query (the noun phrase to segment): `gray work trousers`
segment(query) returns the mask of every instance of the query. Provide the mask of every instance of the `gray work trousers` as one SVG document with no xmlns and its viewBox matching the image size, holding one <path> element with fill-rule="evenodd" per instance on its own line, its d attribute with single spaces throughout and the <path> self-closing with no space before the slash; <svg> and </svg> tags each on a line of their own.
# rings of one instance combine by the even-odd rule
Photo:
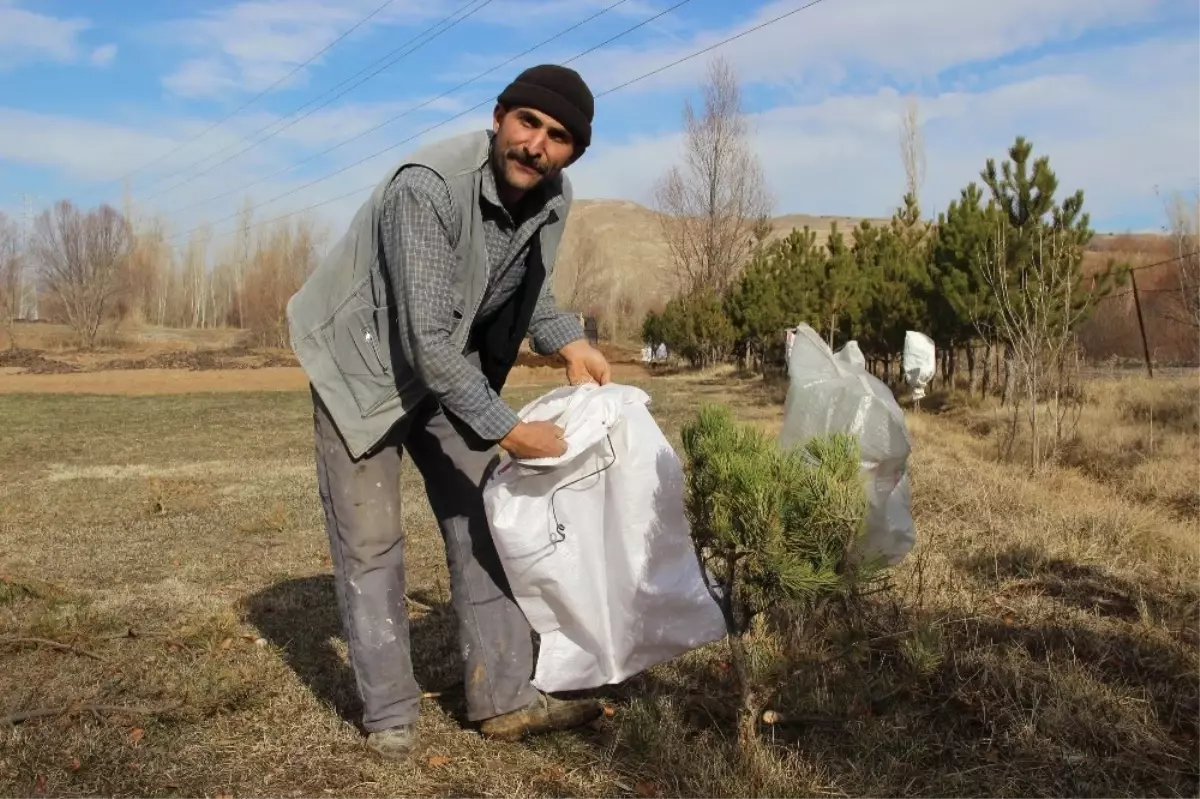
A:
<svg viewBox="0 0 1200 799">
<path fill-rule="evenodd" d="M 349 659 L 363 705 L 362 726 L 370 732 L 416 722 L 422 692 L 413 675 L 405 594 L 404 539 L 399 481 L 402 450 L 408 452 L 420 472 L 444 540 L 450 576 L 451 602 L 458 621 L 468 717 L 473 722 L 524 707 L 538 695 L 532 684 L 533 650 L 530 625 L 513 599 L 494 546 L 482 501 L 482 487 L 497 458 L 492 449 L 469 444 L 433 400 L 401 421 L 380 446 L 357 461 L 351 458 L 326 409 L 313 391 L 317 472 L 334 570 L 336 596 L 349 649 Z"/>
</svg>

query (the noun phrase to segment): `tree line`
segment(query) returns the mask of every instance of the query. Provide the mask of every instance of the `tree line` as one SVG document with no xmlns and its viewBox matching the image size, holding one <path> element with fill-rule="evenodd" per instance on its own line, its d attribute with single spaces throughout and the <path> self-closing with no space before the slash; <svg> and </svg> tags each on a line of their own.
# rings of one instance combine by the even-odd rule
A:
<svg viewBox="0 0 1200 799">
<path fill-rule="evenodd" d="M 758 372 L 783 364 L 786 330 L 804 322 L 819 331 L 833 349 L 855 339 L 876 375 L 891 376 L 908 329 L 926 332 L 942 350 L 942 376 L 952 380 L 963 359 L 971 386 L 987 392 L 992 382 L 1002 384 L 1005 395 L 1014 382 L 1014 360 L 1039 371 L 1029 358 L 1056 364 L 1069 355 L 1073 334 L 1101 300 L 1127 279 L 1127 266 L 1111 260 L 1099 270 L 1084 271 L 1085 253 L 1093 235 L 1081 190 L 1060 198 L 1058 180 L 1046 155 L 1035 156 L 1031 141 L 1018 136 L 1001 163 L 989 158 L 981 171 L 935 219 L 924 218 L 918 197 L 926 162 L 914 104 L 904 114 L 899 141 L 908 183 L 900 205 L 886 222 L 865 220 L 845 232 L 834 225 L 823 240 L 808 226 L 773 239 L 769 222 L 770 200 L 741 115 L 740 89 L 729 65 L 718 59 L 710 64 L 702 114 L 685 107 L 684 165 L 670 169 L 659 184 L 658 199 L 678 292 L 663 309 L 645 316 L 641 338 L 653 347 L 664 343 L 672 354 L 699 368 L 733 359 Z M 1003 379 L 991 380 L 992 370 L 978 367 L 1000 361 Z"/>
<path fill-rule="evenodd" d="M 35 301 L 39 317 L 66 322 L 80 347 L 93 348 L 105 333 L 126 322 L 178 328 L 240 328 L 249 332 L 249 343 L 262 346 L 287 347 L 286 309 L 286 302 L 317 263 L 322 237 L 310 220 L 298 217 L 256 226 L 249 201 L 244 205 L 232 236 L 218 240 L 207 227 L 194 232 L 183 247 L 173 246 L 161 218 L 136 219 L 128 204 L 122 212 L 105 203 L 85 210 L 64 199 L 38 215 L 29 230 L 23 231 L 0 213 L 0 320 L 8 330 L 10 346 L 20 345 L 14 322 L 28 316 Z"/>
</svg>

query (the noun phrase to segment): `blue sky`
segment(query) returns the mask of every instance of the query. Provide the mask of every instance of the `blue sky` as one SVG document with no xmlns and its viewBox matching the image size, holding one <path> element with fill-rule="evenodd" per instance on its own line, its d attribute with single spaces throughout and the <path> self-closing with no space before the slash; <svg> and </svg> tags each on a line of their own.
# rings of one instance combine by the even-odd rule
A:
<svg viewBox="0 0 1200 799">
<path fill-rule="evenodd" d="M 31 195 L 35 209 L 65 196 L 85 205 L 120 200 L 126 177 L 138 215 L 161 217 L 179 244 L 203 222 L 225 231 L 240 202 L 256 203 L 255 218 L 264 220 L 323 202 L 310 212 L 335 235 L 387 165 L 424 140 L 489 124 L 490 102 L 517 70 L 542 61 L 562 62 L 641 23 L 641 27 L 572 62 L 598 93 L 803 4 L 803 0 L 692 0 L 647 23 L 680 0 L 626 0 L 576 29 L 455 91 L 455 87 L 612 5 L 617 0 L 395 0 L 381 9 L 385 0 L 0 0 L 0 210 L 19 214 L 22 194 Z M 927 171 L 921 194 L 928 215 L 943 207 L 1020 133 L 1051 159 L 1064 193 L 1081 187 L 1097 230 L 1155 229 L 1165 221 L 1159 192 L 1196 190 L 1200 168 L 1200 17 L 1194 0 L 827 0 L 719 49 L 741 76 L 757 148 L 779 213 L 887 215 L 904 189 L 896 132 L 906 95 L 915 95 L 924 124 Z M 702 56 L 598 100 L 593 148 L 571 171 L 578 196 L 651 202 L 654 180 L 679 159 L 682 101 L 695 97 L 706 66 Z M 410 51 L 377 75 L 320 108 L 352 75 Z M 356 24 L 356 30 L 276 87 L 275 83 Z M 269 87 L 269 92 L 214 128 L 216 123 Z"/>
</svg>

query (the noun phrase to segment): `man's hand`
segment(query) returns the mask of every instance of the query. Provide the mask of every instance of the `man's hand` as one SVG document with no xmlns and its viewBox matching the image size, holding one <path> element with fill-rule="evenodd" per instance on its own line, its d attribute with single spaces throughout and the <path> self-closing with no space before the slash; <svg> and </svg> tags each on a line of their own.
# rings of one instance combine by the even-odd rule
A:
<svg viewBox="0 0 1200 799">
<path fill-rule="evenodd" d="M 595 382 L 603 386 L 611 380 L 611 369 L 604 355 L 585 340 L 581 339 L 564 346 L 558 353 L 566 360 L 566 371 L 568 382 L 572 385 L 579 385 L 590 382 Z"/>
<path fill-rule="evenodd" d="M 567 449 L 563 430 L 552 422 L 543 421 L 519 422 L 499 443 L 514 459 L 531 459 L 547 457 L 557 457 L 565 453 Z"/>
</svg>

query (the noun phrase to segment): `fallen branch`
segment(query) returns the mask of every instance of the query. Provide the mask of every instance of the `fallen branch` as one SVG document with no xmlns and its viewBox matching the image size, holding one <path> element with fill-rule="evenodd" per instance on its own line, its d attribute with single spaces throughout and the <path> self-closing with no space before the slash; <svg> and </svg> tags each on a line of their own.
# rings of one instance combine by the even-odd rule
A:
<svg viewBox="0 0 1200 799">
<path fill-rule="evenodd" d="M 94 659 L 98 661 L 104 662 L 104 658 L 94 653 L 60 642 L 48 639 L 33 637 L 6 637 L 0 639 L 0 643 L 7 644 L 29 644 L 45 646 L 69 652 Z"/>
<path fill-rule="evenodd" d="M 90 712 L 95 713 L 120 713 L 138 715 L 157 715 L 173 709 L 178 706 L 171 706 L 159 708 L 150 708 L 134 706 L 126 706 L 91 704 L 65 706 L 54 708 L 42 708 L 24 711 L 0 717 L 0 725 L 14 725 L 32 719 Z"/>
<path fill-rule="evenodd" d="M 185 642 L 165 632 L 151 631 L 137 631 L 130 627 L 127 632 L 119 634 L 104 636 L 102 640 L 135 640 L 141 638 L 157 638 L 162 640 L 168 645 L 183 649 L 189 648 Z"/>
</svg>

